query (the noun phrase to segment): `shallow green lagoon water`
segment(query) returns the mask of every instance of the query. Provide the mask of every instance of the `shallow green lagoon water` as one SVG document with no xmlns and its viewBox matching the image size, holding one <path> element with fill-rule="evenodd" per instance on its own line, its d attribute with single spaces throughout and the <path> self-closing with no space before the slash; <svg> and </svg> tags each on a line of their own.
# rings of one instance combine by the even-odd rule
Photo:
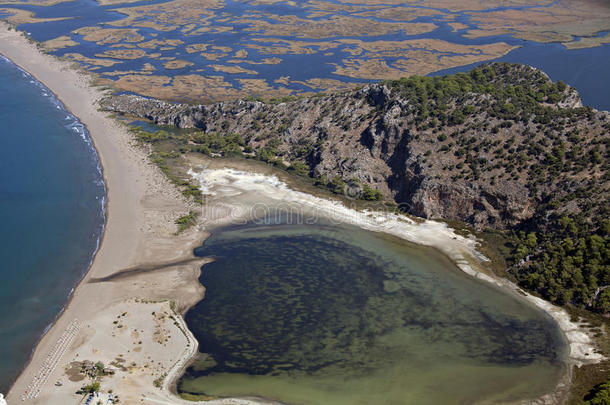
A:
<svg viewBox="0 0 610 405">
<path fill-rule="evenodd" d="M 328 405 L 357 404 L 453 404 L 487 403 L 539 396 L 551 390 L 563 374 L 566 348 L 562 334 L 548 317 L 516 297 L 468 277 L 445 257 L 432 249 L 411 245 L 399 240 L 354 228 L 316 225 L 249 225 L 218 230 L 195 252 L 200 256 L 214 256 L 216 261 L 204 266 L 200 280 L 207 288 L 206 297 L 186 314 L 186 321 L 200 343 L 201 359 L 189 368 L 179 383 L 179 391 L 222 396 L 257 396 L 294 404 Z"/>
</svg>

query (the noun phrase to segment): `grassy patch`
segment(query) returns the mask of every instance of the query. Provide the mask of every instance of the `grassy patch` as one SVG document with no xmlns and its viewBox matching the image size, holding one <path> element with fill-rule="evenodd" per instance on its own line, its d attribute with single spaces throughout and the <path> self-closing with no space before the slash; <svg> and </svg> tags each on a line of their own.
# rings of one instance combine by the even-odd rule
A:
<svg viewBox="0 0 610 405">
<path fill-rule="evenodd" d="M 196 221 L 199 215 L 199 213 L 194 211 L 190 211 L 188 214 L 181 216 L 175 220 L 176 225 L 178 225 L 178 233 L 180 233 L 184 231 L 192 226 L 196 224 Z"/>
<path fill-rule="evenodd" d="M 595 395 L 595 387 L 602 383 L 606 383 L 610 378 L 608 370 L 610 370 L 610 361 L 605 361 L 598 364 L 579 367 L 574 367 L 573 372 L 573 379 L 570 391 L 570 397 L 567 403 L 569 405 L 576 405 L 587 404 L 586 400 Z M 599 404 L 606 404 L 609 402 L 596 402 Z"/>
<path fill-rule="evenodd" d="M 506 234 L 500 231 L 494 230 L 484 230 L 486 231 L 475 232 L 480 244 L 477 248 L 478 251 L 490 259 L 489 267 L 495 275 L 504 278 L 515 281 L 513 277 L 507 272 L 507 264 L 505 260 L 509 253 L 511 248 L 510 241 Z"/>
<path fill-rule="evenodd" d="M 181 398 L 190 401 L 195 401 L 193 402 L 200 401 L 209 401 L 214 400 L 219 398 L 216 396 L 214 396 L 199 394 L 183 393 L 179 394 Z"/>
</svg>

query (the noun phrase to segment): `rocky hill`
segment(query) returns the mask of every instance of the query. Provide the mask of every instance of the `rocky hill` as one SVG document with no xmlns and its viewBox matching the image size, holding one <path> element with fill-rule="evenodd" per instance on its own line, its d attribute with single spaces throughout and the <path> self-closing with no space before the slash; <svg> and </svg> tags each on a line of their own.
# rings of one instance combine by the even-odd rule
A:
<svg viewBox="0 0 610 405">
<path fill-rule="evenodd" d="M 560 83 L 553 84 L 542 72 L 524 66 L 490 65 L 470 73 L 445 79 L 417 78 L 371 85 L 353 92 L 293 100 L 227 102 L 209 106 L 173 104 L 134 96 L 119 96 L 104 101 L 106 109 L 152 120 L 158 124 L 189 128 L 199 128 L 207 133 L 238 134 L 263 160 L 272 161 L 279 159 L 283 164 L 304 163 L 311 177 L 331 179 L 338 177 L 348 185 L 366 184 L 381 191 L 384 197 L 402 204 L 412 214 L 423 217 L 461 220 L 479 227 L 504 227 L 531 217 L 540 201 L 548 194 L 573 192 L 598 180 L 604 159 L 610 119 L 607 113 L 582 107 L 576 91 Z M 566 206 L 567 211 L 577 207 Z"/>
<path fill-rule="evenodd" d="M 307 98 L 271 100 L 245 100 L 208 105 L 175 104 L 129 95 L 114 96 L 103 101 L 102 106 L 107 110 L 151 120 L 157 124 L 202 130 L 174 138 L 181 150 L 231 155 L 244 153 L 307 176 L 339 193 L 346 193 L 366 199 L 381 199 L 394 201 L 410 214 L 426 218 L 463 221 L 476 227 L 509 230 L 515 237 L 511 259 L 514 263 L 513 272 L 522 284 L 559 303 L 574 301 L 594 305 L 610 278 L 608 271 L 608 219 L 610 114 L 582 106 L 577 91 L 561 82 L 554 83 L 541 71 L 523 65 L 489 64 L 465 73 L 442 77 L 415 77 L 369 85 L 356 90 Z M 588 272 L 583 270 L 586 262 L 573 263 L 569 269 L 540 269 L 532 260 L 546 252 L 566 235 L 577 241 L 595 234 L 602 238 L 601 251 L 586 239 L 584 249 L 596 249 L 597 257 Z M 145 140 L 154 142 L 170 135 L 160 133 L 147 135 Z M 546 273 L 539 278 L 531 278 L 532 273 Z M 571 285 L 569 295 L 564 294 L 566 284 Z M 556 287 L 548 280 L 559 280 Z M 607 306 L 610 311 L 610 289 Z"/>
</svg>

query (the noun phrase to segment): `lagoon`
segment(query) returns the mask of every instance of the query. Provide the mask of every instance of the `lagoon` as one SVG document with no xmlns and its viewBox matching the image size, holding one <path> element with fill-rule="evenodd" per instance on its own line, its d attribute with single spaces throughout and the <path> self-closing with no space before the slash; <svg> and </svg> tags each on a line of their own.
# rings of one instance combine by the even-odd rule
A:
<svg viewBox="0 0 610 405">
<path fill-rule="evenodd" d="M 323 405 L 360 404 L 434 404 L 485 403 L 538 397 L 552 390 L 565 372 L 566 345 L 562 333 L 551 319 L 519 297 L 467 276 L 447 258 L 434 249 L 410 244 L 396 238 L 341 225 L 307 224 L 244 225 L 218 229 L 195 252 L 198 256 L 215 258 L 214 262 L 204 265 L 200 281 L 206 288 L 206 297 L 188 312 L 185 319 L 200 344 L 200 356 L 180 380 L 178 388 L 180 393 L 216 396 L 255 396 L 293 404 Z"/>
</svg>

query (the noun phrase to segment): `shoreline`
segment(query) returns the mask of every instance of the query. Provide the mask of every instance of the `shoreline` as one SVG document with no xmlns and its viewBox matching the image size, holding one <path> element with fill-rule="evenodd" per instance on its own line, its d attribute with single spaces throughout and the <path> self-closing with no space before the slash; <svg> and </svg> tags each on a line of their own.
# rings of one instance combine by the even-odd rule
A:
<svg viewBox="0 0 610 405">
<path fill-rule="evenodd" d="M 273 175 L 268 175 L 229 168 L 214 168 L 200 173 L 190 170 L 190 175 L 202 185 L 202 189 L 211 188 L 211 184 L 241 184 L 245 188 L 250 187 L 260 194 L 266 194 L 278 199 L 287 204 L 294 203 L 325 216 L 330 219 L 356 226 L 371 231 L 384 233 L 420 245 L 432 247 L 444 254 L 463 272 L 470 276 L 494 285 L 525 300 L 552 318 L 563 332 L 570 348 L 570 356 L 571 365 L 579 365 L 603 360 L 603 356 L 594 352 L 596 348 L 593 341 L 584 329 L 577 322 L 572 322 L 566 310 L 527 292 L 508 280 L 493 275 L 481 264 L 490 260 L 477 250 L 478 242 L 474 236 L 465 237 L 455 233 L 453 229 L 443 222 L 429 220 L 413 221 L 409 217 L 393 213 L 368 210 L 357 210 L 347 207 L 339 201 L 316 196 L 300 191 L 296 191 Z"/>
<path fill-rule="evenodd" d="M 74 70 L 70 64 L 43 53 L 20 32 L 8 31 L 6 23 L 0 23 L 0 53 L 49 88 L 71 113 L 87 128 L 99 158 L 107 194 L 106 225 L 92 263 L 58 317 L 33 350 L 30 360 L 9 392 L 8 399 L 16 404 L 31 378 L 36 378 L 35 369 L 44 366 L 44 357 L 74 319 L 82 319 L 85 340 L 80 344 L 70 343 L 65 356 L 75 358 L 81 353 L 112 352 L 113 348 L 93 346 L 91 342 L 102 337 L 109 319 L 106 308 L 122 308 L 126 306 L 139 315 L 133 322 L 144 325 L 144 315 L 150 315 L 150 305 L 162 308 L 179 297 L 177 314 L 182 313 L 203 297 L 203 287 L 198 283 L 199 264 L 177 265 L 166 264 L 166 274 L 126 277 L 131 283 L 91 282 L 93 278 L 108 277 L 123 269 L 129 269 L 149 263 L 163 263 L 170 259 L 193 258 L 192 247 L 204 241 L 205 231 L 193 229 L 175 236 L 175 219 L 193 207 L 149 160 L 144 151 L 134 145 L 125 127 L 96 108 L 97 102 L 105 92 L 90 86 L 88 75 Z M 330 216 L 365 229 L 390 234 L 415 243 L 434 247 L 450 257 L 460 269 L 471 276 L 523 295 L 523 291 L 506 280 L 489 276 L 471 264 L 485 259 L 476 249 L 476 240 L 456 235 L 446 224 L 432 221 L 413 222 L 404 217 L 384 218 L 387 214 L 355 211 L 338 202 L 295 191 L 272 181 L 269 198 L 314 209 L 320 209 Z M 172 392 L 171 387 L 180 376 L 180 370 L 191 361 L 198 347 L 182 318 L 177 317 L 175 335 L 184 334 L 184 339 L 170 344 L 174 362 L 168 366 L 161 390 L 142 393 L 142 385 L 135 385 L 133 398 L 145 398 L 152 403 L 197 403 L 183 400 Z M 583 328 L 571 321 L 566 311 L 526 293 L 526 299 L 553 318 L 564 333 L 569 344 L 571 361 L 599 360 L 592 356 L 586 357 L 584 353 L 592 350 L 591 339 Z M 63 404 L 67 394 L 73 396 L 73 391 L 53 389 L 51 383 L 63 370 L 52 370 L 40 398 L 28 398 L 25 403 Z M 267 403 L 251 399 L 229 398 L 204 402 L 208 404 L 250 404 Z M 217 220 L 217 225 L 237 220 L 245 214 L 225 209 Z M 263 175 L 253 174 L 250 179 L 244 179 L 246 188 L 259 183 Z M 222 183 L 222 177 L 236 174 L 221 169 L 215 171 Z M 120 335 L 113 326 L 112 337 Z M 146 384 L 151 378 L 139 377 Z"/>
<path fill-rule="evenodd" d="M 0 53 L 0 58 L 15 67 L 30 79 L 35 80 L 35 85 L 52 94 L 52 103 L 60 107 L 62 111 L 70 116 L 74 121 L 70 126 L 71 129 L 76 129 L 77 125 L 81 127 L 82 133 L 77 130 L 83 138 L 83 141 L 89 145 L 97 163 L 97 168 L 103 188 L 104 194 L 100 203 L 101 207 L 101 216 L 103 220 L 96 232 L 97 232 L 96 245 L 90 256 L 88 263 L 74 283 L 66 297 L 66 301 L 60 309 L 60 310 L 45 327 L 42 332 L 35 341 L 33 346 L 28 355 L 27 361 L 17 374 L 21 374 L 28 367 L 36 348 L 40 342 L 61 316 L 70 302 L 78 286 L 86 276 L 90 269 L 100 248 L 104 236 L 107 223 L 107 205 L 108 189 L 104 174 L 104 170 L 93 139 L 89 133 L 88 129 L 80 121 L 65 105 L 52 90 L 10 59 Z M 13 386 L 9 386 L 9 391 L 12 387 Z"/>
<path fill-rule="evenodd" d="M 192 241 L 201 239 L 201 233 L 188 232 L 176 238 L 174 219 L 188 211 L 192 206 L 149 160 L 145 152 L 132 145 L 131 137 L 124 126 L 97 109 L 97 102 L 105 92 L 90 86 L 90 75 L 74 70 L 71 64 L 42 53 L 35 44 L 18 31 L 10 30 L 8 25 L 0 21 L 0 54 L 48 88 L 73 116 L 86 127 L 98 156 L 106 189 L 106 220 L 97 251 L 87 271 L 75 287 L 64 307 L 33 348 L 28 362 L 15 382 L 11 386 L 6 399 L 11 403 L 65 403 L 59 395 L 47 396 L 46 390 L 58 373 L 63 374 L 58 366 L 46 371 L 45 356 L 55 352 L 57 343 L 62 341 L 63 331 L 77 319 L 84 319 L 83 323 L 96 316 L 99 308 L 123 302 L 146 291 L 133 291 L 127 286 L 118 289 L 115 285 L 96 286 L 90 283 L 91 278 L 106 276 L 121 268 L 127 268 L 147 262 L 157 263 L 172 258 L 192 257 Z M 186 308 L 199 300 L 203 293 L 201 285 L 188 285 L 188 280 L 197 281 L 198 266 L 194 263 L 175 267 L 171 270 L 177 281 L 147 295 L 149 299 L 165 302 L 170 298 L 180 297 L 178 307 Z M 40 394 L 33 397 L 24 396 L 33 381 L 39 381 L 42 375 L 47 383 Z M 61 347 L 61 363 L 75 348 L 77 342 L 69 342 L 68 347 Z M 176 273 L 182 275 L 190 277 L 176 277 Z M 151 253 L 158 246 L 159 251 Z"/>
</svg>

